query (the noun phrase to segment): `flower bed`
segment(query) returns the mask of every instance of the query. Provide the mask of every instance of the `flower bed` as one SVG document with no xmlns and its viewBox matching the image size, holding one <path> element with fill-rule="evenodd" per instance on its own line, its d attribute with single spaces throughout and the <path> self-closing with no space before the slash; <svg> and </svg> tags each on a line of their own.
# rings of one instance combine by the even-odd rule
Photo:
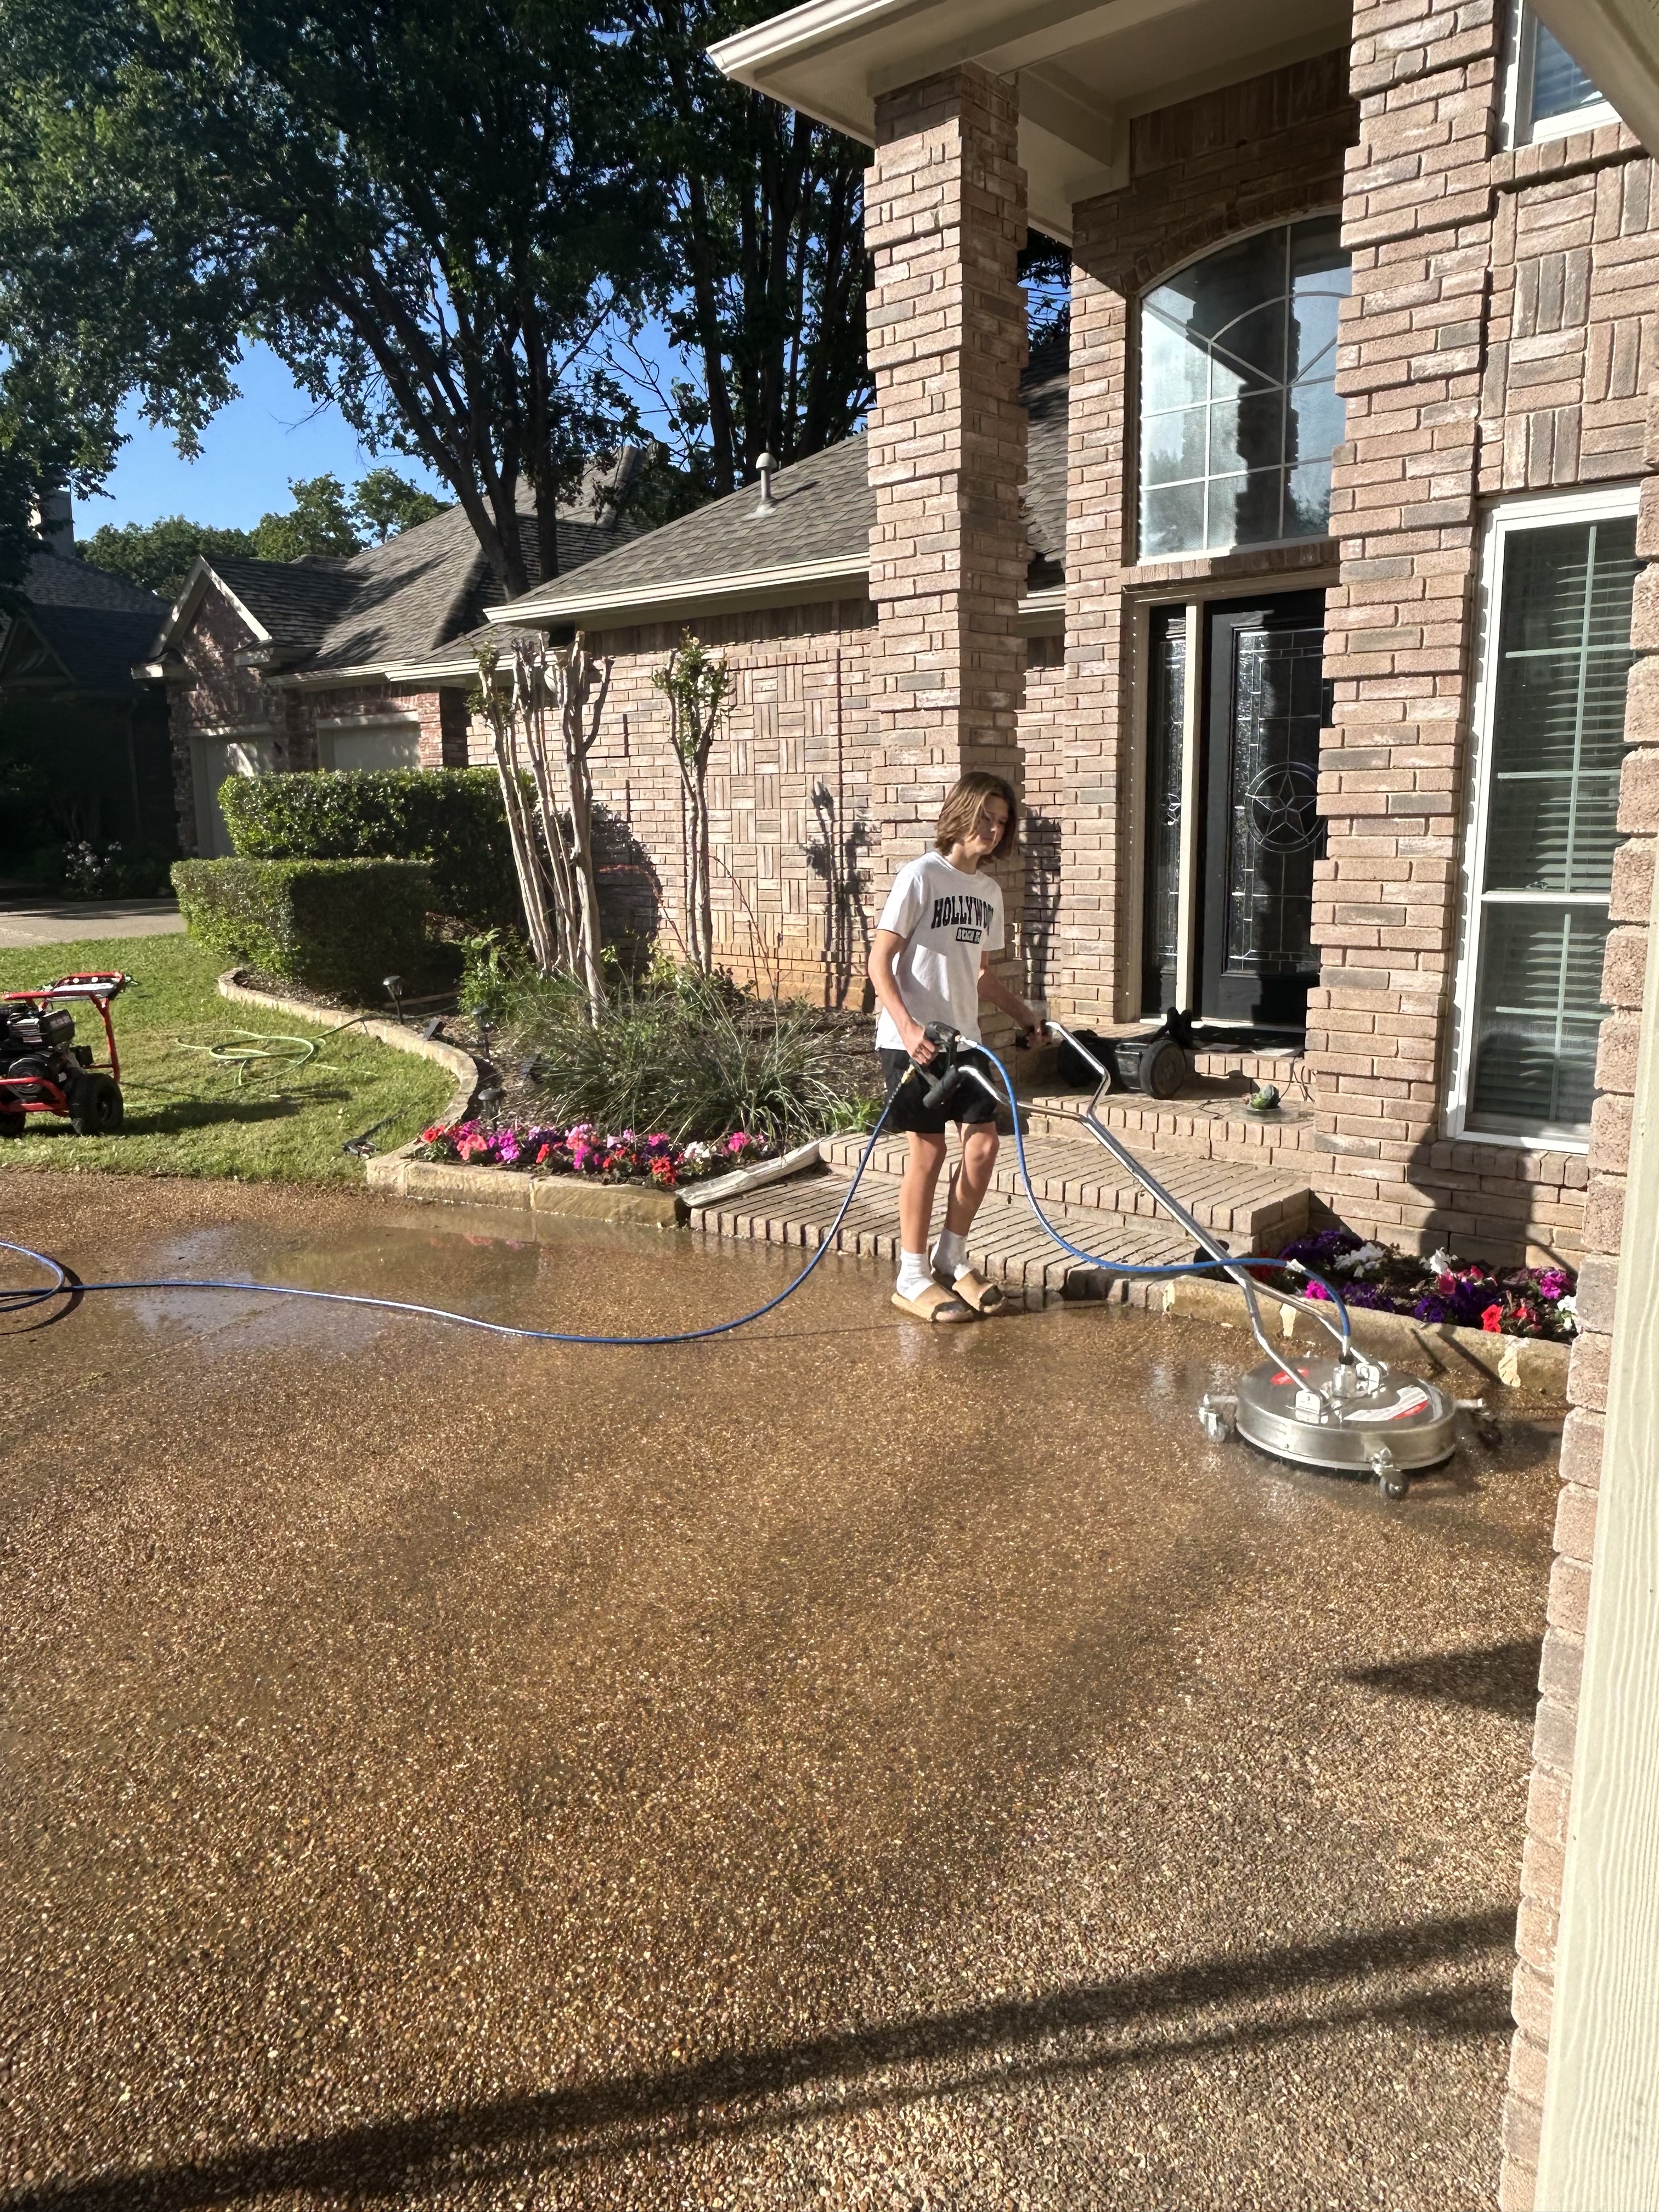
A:
<svg viewBox="0 0 1659 2212">
<path fill-rule="evenodd" d="M 1279 1255 L 1284 1274 L 1280 1286 L 1322 1299 L 1328 1293 L 1305 1279 L 1310 1273 L 1325 1277 L 1338 1289 L 1346 1306 L 1408 1316 L 1425 1324 L 1445 1323 L 1504 1334 L 1562 1341 L 1577 1334 L 1576 1273 L 1563 1267 L 1496 1269 L 1480 1263 L 1464 1263 L 1442 1249 L 1426 1258 L 1400 1254 L 1343 1229 L 1331 1229 L 1294 1241 Z"/>
<path fill-rule="evenodd" d="M 672 1188 L 751 1165 L 770 1156 L 775 1148 L 762 1136 L 738 1130 L 713 1142 L 676 1143 L 662 1132 L 644 1135 L 629 1128 L 609 1135 L 586 1123 L 562 1128 L 543 1125 L 491 1124 L 476 1118 L 455 1123 L 431 1126 L 422 1132 L 414 1156 L 419 1159 L 545 1175 L 576 1176 L 595 1182 Z"/>
</svg>

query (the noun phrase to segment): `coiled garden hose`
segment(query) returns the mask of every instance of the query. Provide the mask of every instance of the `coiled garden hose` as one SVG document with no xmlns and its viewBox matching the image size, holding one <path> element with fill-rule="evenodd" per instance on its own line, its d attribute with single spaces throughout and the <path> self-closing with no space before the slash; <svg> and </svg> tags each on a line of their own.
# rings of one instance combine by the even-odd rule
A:
<svg viewBox="0 0 1659 2212">
<path fill-rule="evenodd" d="M 0 1248 L 33 1262 L 51 1274 L 50 1283 L 0 1293 L 0 1315 L 29 1311 L 56 1301 L 101 1292 L 200 1291 L 282 1297 L 403 1314 L 473 1329 L 503 1338 L 597 1347 L 653 1348 L 706 1340 L 748 1327 L 775 1310 L 799 1291 L 832 1248 L 894 1103 L 890 1098 L 873 1127 L 838 1211 L 807 1263 L 786 1287 L 758 1307 L 737 1317 L 695 1329 L 640 1335 L 609 1335 L 551 1330 L 495 1322 L 471 1315 L 409 1301 L 233 1279 L 169 1278 L 82 1283 L 52 1255 L 3 1238 Z M 1067 1253 L 1115 1277 L 1162 1278 L 1229 1272 L 1249 1263 L 1250 1255 L 1155 1266 L 1121 1264 L 1087 1252 L 1060 1235 L 1043 1213 L 1031 1187 L 1012 1081 L 1001 1061 L 984 1048 L 978 1048 L 999 1071 L 1013 1113 L 1021 1184 L 1034 1216 L 1049 1237 Z M 1321 1284 L 1341 1311 L 1341 1302 L 1330 1285 Z"/>
</svg>

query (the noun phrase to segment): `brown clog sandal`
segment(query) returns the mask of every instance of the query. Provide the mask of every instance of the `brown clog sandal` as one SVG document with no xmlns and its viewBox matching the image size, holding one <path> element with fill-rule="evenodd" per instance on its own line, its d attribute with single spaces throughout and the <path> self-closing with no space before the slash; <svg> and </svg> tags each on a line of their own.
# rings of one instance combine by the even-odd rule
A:
<svg viewBox="0 0 1659 2212">
<path fill-rule="evenodd" d="M 1006 1302 L 1004 1290 L 982 1276 L 976 1268 L 970 1267 L 956 1277 L 951 1288 L 955 1296 L 960 1298 L 981 1317 L 998 1311 Z"/>
<path fill-rule="evenodd" d="M 934 1281 L 921 1291 L 913 1298 L 902 1297 L 896 1291 L 892 1295 L 892 1304 L 908 1316 L 933 1323 L 963 1323 L 976 1318 L 972 1306 L 943 1285 Z"/>
</svg>

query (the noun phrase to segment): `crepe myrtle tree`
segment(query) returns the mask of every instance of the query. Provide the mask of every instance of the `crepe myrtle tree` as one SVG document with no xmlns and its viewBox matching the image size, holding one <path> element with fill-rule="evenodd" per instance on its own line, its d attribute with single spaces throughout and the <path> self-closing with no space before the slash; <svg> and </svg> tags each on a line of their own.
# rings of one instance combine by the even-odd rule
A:
<svg viewBox="0 0 1659 2212">
<path fill-rule="evenodd" d="M 694 967 L 704 975 L 713 973 L 714 956 L 711 874 L 712 854 L 707 789 L 708 767 L 714 744 L 730 719 L 735 680 L 726 657 L 714 655 L 686 628 L 665 665 L 653 672 L 652 682 L 665 696 L 669 709 L 670 735 L 686 799 L 687 836 L 685 906 L 688 947 Z"/>
<path fill-rule="evenodd" d="M 592 795 L 589 757 L 599 734 L 612 665 L 594 656 L 580 632 L 568 647 L 550 650 L 540 639 L 519 639 L 506 656 L 492 646 L 477 650 L 480 684 L 474 702 L 490 730 L 530 945 L 538 971 L 545 975 L 562 967 L 580 982 L 596 1026 L 605 1005 L 597 884 L 592 842 Z"/>
</svg>

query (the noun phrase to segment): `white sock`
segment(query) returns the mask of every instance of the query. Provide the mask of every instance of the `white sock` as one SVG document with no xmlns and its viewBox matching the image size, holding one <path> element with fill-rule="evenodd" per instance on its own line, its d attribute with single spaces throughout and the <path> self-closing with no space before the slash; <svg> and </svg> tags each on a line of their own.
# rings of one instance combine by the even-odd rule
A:
<svg viewBox="0 0 1659 2212">
<path fill-rule="evenodd" d="M 896 1284 L 896 1292 L 901 1297 L 914 1298 L 931 1285 L 933 1279 L 926 1251 L 918 1254 L 902 1249 L 901 1262 Z"/>
<path fill-rule="evenodd" d="M 969 1264 L 965 1237 L 945 1230 L 940 1233 L 933 1249 L 933 1259 L 934 1269 L 952 1279 L 966 1270 Z"/>
</svg>

